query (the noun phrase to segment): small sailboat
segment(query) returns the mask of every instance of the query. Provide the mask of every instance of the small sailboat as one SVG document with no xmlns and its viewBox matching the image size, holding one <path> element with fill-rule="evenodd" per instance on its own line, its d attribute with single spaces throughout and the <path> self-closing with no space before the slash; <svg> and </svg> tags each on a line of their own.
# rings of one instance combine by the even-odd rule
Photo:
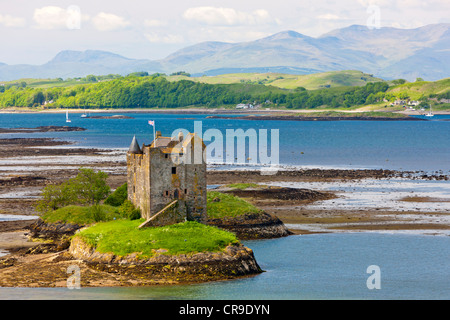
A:
<svg viewBox="0 0 450 320">
<path fill-rule="evenodd" d="M 66 122 L 68 123 L 72 122 L 71 121 L 69 118 L 68 110 L 66 110 Z"/>
<path fill-rule="evenodd" d="M 84 110 L 84 112 L 81 116 L 81 118 L 86 118 L 89 116 L 86 114 L 86 110 Z"/>
<path fill-rule="evenodd" d="M 434 115 L 432 111 L 432 108 L 430 104 L 430 111 L 424 116 L 429 117 L 433 117 Z"/>
</svg>

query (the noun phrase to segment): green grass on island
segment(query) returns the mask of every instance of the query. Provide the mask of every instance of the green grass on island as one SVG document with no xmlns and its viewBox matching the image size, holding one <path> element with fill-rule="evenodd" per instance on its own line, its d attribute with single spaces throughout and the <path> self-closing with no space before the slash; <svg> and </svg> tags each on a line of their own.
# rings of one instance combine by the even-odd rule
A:
<svg viewBox="0 0 450 320">
<path fill-rule="evenodd" d="M 202 252 L 219 252 L 231 244 L 240 242 L 233 233 L 211 226 L 191 221 L 162 227 L 151 227 L 139 229 L 138 226 L 145 220 L 141 219 L 130 220 L 128 211 L 135 208 L 129 206 L 127 200 L 119 206 L 104 204 L 89 206 L 70 205 L 58 209 L 45 212 L 41 217 L 46 223 L 68 223 L 89 226 L 77 233 L 74 237 L 81 237 L 83 241 L 101 253 L 111 253 L 118 256 L 125 256 L 136 252 L 141 259 L 149 258 L 157 254 L 175 255 L 182 254 L 192 254 Z M 208 190 L 207 197 L 207 208 L 209 217 L 216 218 L 233 217 L 249 213 L 260 213 L 260 210 L 246 201 L 232 195 Z M 124 191 L 125 187 L 109 197 L 111 203 L 116 201 Z M 239 188 L 253 187 L 253 184 L 234 184 L 233 186 Z"/>
<path fill-rule="evenodd" d="M 101 221 L 108 221 L 123 218 L 119 211 L 117 207 L 112 206 L 102 204 L 104 205 L 90 206 L 84 206 L 72 205 L 60 208 L 56 210 L 45 212 L 41 217 L 42 220 L 48 223 L 68 223 L 82 225 L 87 225 Z"/>
<path fill-rule="evenodd" d="M 120 220 L 98 223 L 76 234 L 75 237 L 80 237 L 89 245 L 96 248 L 97 251 L 103 253 L 112 253 L 118 256 L 124 256 L 134 253 L 138 253 L 140 258 L 149 258 L 157 254 L 177 255 L 180 254 L 192 254 L 202 252 L 219 252 L 231 244 L 239 242 L 234 234 L 215 227 L 209 226 L 192 221 L 161 227 L 155 227 L 138 229 L 138 226 L 145 220 Z"/>
<path fill-rule="evenodd" d="M 253 205 L 246 201 L 238 197 L 234 196 L 230 194 L 222 193 L 215 191 L 208 191 L 207 196 L 207 210 L 209 218 L 217 218 L 234 217 L 250 213 L 261 213 L 262 211 Z"/>
</svg>

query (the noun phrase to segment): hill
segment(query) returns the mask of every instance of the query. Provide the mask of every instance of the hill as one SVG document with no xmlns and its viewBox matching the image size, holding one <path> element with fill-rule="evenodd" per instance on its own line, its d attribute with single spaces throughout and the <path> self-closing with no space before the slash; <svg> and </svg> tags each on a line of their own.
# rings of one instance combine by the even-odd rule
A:
<svg viewBox="0 0 450 320">
<path fill-rule="evenodd" d="M 434 82 L 420 81 L 411 83 L 407 83 L 399 85 L 388 91 L 398 96 L 402 95 L 404 96 L 408 96 L 410 99 L 415 100 L 419 99 L 424 96 L 444 95 L 450 93 L 450 78 L 445 78 Z"/>
<path fill-rule="evenodd" d="M 336 71 L 320 73 L 316 73 L 307 75 L 301 75 L 278 73 L 245 73 L 229 74 L 213 76 L 191 77 L 177 75 L 166 77 L 170 81 L 178 81 L 182 79 L 196 81 L 203 83 L 214 84 L 221 84 L 244 83 L 269 85 L 285 89 L 294 89 L 300 87 L 310 90 L 325 88 L 348 86 L 362 86 L 370 82 L 378 82 L 383 80 L 379 78 L 375 78 L 373 75 L 353 70 L 347 71 Z"/>
<path fill-rule="evenodd" d="M 394 79 L 403 78 L 412 82 L 418 77 L 433 81 L 450 76 L 450 23 L 441 23 L 410 29 L 387 28 L 369 29 L 364 26 L 355 25 L 335 30 L 316 38 L 307 36 L 294 31 L 283 31 L 267 37 L 253 41 L 237 43 L 229 43 L 213 41 L 196 44 L 177 51 L 161 60 L 133 59 L 108 52 L 94 50 L 82 51 L 62 51 L 47 63 L 38 66 L 30 65 L 12 65 L 0 64 L 0 80 L 4 81 L 22 78 L 68 78 L 83 77 L 90 74 L 104 75 L 109 74 L 125 75 L 133 72 L 144 71 L 151 73 L 171 73 L 183 70 L 195 76 L 237 73 L 265 73 L 269 72 L 291 74 L 306 74 L 347 70 L 358 70 L 386 79 Z"/>
</svg>

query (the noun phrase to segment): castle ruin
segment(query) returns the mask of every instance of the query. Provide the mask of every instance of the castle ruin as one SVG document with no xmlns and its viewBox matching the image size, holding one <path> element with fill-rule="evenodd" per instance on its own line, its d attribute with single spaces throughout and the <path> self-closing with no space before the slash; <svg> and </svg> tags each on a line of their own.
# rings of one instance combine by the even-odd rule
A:
<svg viewBox="0 0 450 320">
<path fill-rule="evenodd" d="M 185 136 L 180 132 L 177 137 L 162 137 L 158 130 L 154 140 L 150 146 L 144 145 L 140 148 L 135 136 L 127 153 L 127 170 L 128 198 L 135 206 L 141 210 L 141 217 L 147 220 L 140 226 L 158 226 L 190 221 L 204 222 L 206 218 L 206 163 L 203 157 L 206 147 L 203 141 L 197 134 L 189 133 Z"/>
</svg>

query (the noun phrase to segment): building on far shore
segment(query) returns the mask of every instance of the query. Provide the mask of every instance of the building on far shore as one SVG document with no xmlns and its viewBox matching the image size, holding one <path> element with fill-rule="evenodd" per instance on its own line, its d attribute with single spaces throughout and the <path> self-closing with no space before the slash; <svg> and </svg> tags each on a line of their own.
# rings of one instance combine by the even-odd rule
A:
<svg viewBox="0 0 450 320">
<path fill-rule="evenodd" d="M 150 146 L 143 145 L 141 149 L 135 137 L 134 137 L 127 153 L 127 170 L 128 198 L 135 206 L 141 210 L 141 217 L 147 220 L 144 226 L 161 225 L 166 225 L 189 220 L 193 221 L 204 222 L 206 218 L 206 163 L 203 157 L 206 147 L 203 141 L 197 134 L 189 133 L 184 137 L 181 131 L 177 137 L 163 137 L 157 130 L 156 137 Z"/>
</svg>

